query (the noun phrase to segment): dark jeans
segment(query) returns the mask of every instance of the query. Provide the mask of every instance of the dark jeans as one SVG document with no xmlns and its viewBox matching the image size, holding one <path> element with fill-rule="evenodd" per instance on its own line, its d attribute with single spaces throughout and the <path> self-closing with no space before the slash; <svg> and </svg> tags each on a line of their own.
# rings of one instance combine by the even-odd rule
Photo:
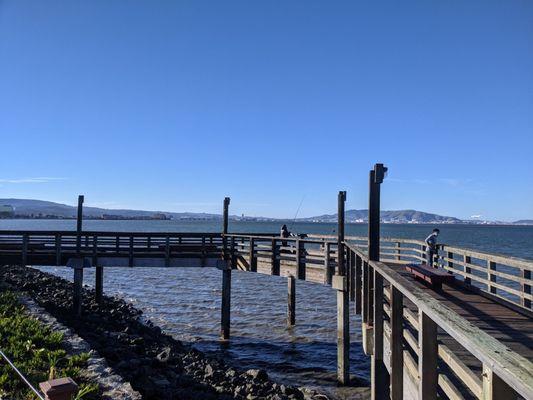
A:
<svg viewBox="0 0 533 400">
<path fill-rule="evenodd" d="M 435 252 L 434 250 L 430 249 L 429 248 L 426 252 L 426 256 L 427 264 L 428 265 L 432 267 L 433 267 L 433 263 Z"/>
</svg>

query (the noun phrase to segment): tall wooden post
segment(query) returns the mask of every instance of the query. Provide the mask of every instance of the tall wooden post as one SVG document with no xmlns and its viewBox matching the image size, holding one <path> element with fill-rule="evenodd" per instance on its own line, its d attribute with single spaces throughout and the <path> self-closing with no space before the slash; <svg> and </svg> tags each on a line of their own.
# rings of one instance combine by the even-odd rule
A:
<svg viewBox="0 0 533 400">
<path fill-rule="evenodd" d="M 226 197 L 224 200 L 223 219 L 223 244 L 224 260 L 222 272 L 222 290 L 221 313 L 221 330 L 220 337 L 222 341 L 227 341 L 230 337 L 230 322 L 231 290 L 231 269 L 235 267 L 228 261 L 233 258 L 232 255 L 228 255 L 227 243 L 227 239 L 229 215 L 229 210 L 230 198 Z"/>
<path fill-rule="evenodd" d="M 295 325 L 296 305 L 296 281 L 294 275 L 288 275 L 288 292 L 287 315 L 287 323 L 289 327 L 293 326 Z"/>
<path fill-rule="evenodd" d="M 372 331 L 373 337 L 373 349 L 371 361 L 371 378 L 372 382 L 371 395 L 372 399 L 380 399 L 388 397 L 389 379 L 388 373 L 383 360 L 383 279 L 373 268 L 369 268 L 369 275 L 372 274 L 376 276 L 369 276 L 370 288 L 369 286 L 370 296 L 369 301 L 372 301 L 373 313 L 369 313 L 372 317 L 372 321 L 369 321 L 373 331 L 363 328 L 363 334 L 369 335 Z M 368 255 L 370 261 L 379 261 L 380 257 L 380 186 L 383 181 L 387 168 L 378 162 L 370 172 L 369 179 L 368 244 Z"/>
<path fill-rule="evenodd" d="M 81 316 L 82 306 L 82 297 L 83 275 L 83 271 L 84 263 L 81 254 L 81 240 L 82 230 L 83 208 L 84 196 L 79 194 L 78 198 L 77 217 L 77 225 L 76 248 L 76 257 L 78 262 L 74 263 L 74 283 L 73 306 L 74 311 L 76 315 Z"/>
<path fill-rule="evenodd" d="M 337 258 L 338 262 L 337 272 L 332 281 L 334 287 L 337 291 L 337 379 L 340 384 L 348 384 L 350 379 L 349 372 L 349 350 L 350 346 L 349 327 L 349 290 L 346 271 L 344 252 L 345 248 L 344 243 L 345 207 L 346 195 L 346 191 L 339 191 L 338 196 L 338 239 L 337 244 L 338 250 L 338 254 Z"/>
</svg>

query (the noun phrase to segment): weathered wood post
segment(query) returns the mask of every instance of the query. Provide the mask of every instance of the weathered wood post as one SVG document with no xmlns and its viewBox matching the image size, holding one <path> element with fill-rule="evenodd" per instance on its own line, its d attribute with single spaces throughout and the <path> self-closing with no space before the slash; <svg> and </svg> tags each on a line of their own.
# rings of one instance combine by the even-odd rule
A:
<svg viewBox="0 0 533 400">
<path fill-rule="evenodd" d="M 296 308 L 296 278 L 292 275 L 288 275 L 288 292 L 287 315 L 287 324 L 290 328 L 295 325 Z"/>
<path fill-rule="evenodd" d="M 369 277 L 370 289 L 370 299 L 373 299 L 371 307 L 374 313 L 369 313 L 372 317 L 372 329 L 363 329 L 363 335 L 373 335 L 373 350 L 371 358 L 371 393 L 372 399 L 380 399 L 387 398 L 389 385 L 389 376 L 383 360 L 383 278 L 369 266 L 369 275 L 374 275 Z M 380 257 L 380 186 L 383 181 L 387 168 L 382 164 L 377 163 L 370 172 L 369 187 L 368 245 L 368 255 L 370 261 L 379 261 Z"/>
<path fill-rule="evenodd" d="M 251 272 L 257 272 L 257 259 L 255 256 L 255 241 L 253 237 L 250 237 L 249 242 L 249 268 Z"/>
<path fill-rule="evenodd" d="M 391 400 L 399 400 L 403 399 L 403 367 L 404 363 L 403 356 L 403 294 L 395 287 L 391 285 L 391 317 L 390 324 L 391 328 L 390 343 L 390 369 L 391 383 L 390 381 L 391 391 L 390 396 Z"/>
<path fill-rule="evenodd" d="M 325 241 L 324 246 L 324 256 L 325 278 L 325 283 L 329 285 L 331 285 L 332 281 L 333 272 L 331 268 L 330 261 L 331 261 L 330 256 L 330 243 Z"/>
<path fill-rule="evenodd" d="M 350 345 L 349 328 L 349 289 L 347 279 L 347 270 L 345 264 L 344 250 L 345 252 L 344 239 L 345 211 L 346 191 L 339 191 L 338 196 L 338 236 L 337 240 L 338 252 L 337 260 L 338 264 L 337 272 L 333 278 L 332 283 L 333 288 L 337 290 L 337 379 L 340 384 L 348 384 L 350 379 L 349 372 L 349 349 Z"/>
<path fill-rule="evenodd" d="M 23 239 L 22 248 L 22 259 L 21 263 L 22 267 L 26 267 L 27 266 L 28 258 L 29 239 L 29 235 L 26 233 L 25 233 L 23 235 L 22 241 Z"/>
<path fill-rule="evenodd" d="M 84 196 L 79 194 L 78 198 L 77 217 L 77 225 L 76 248 L 76 254 L 77 262 L 73 263 L 74 275 L 74 285 L 73 308 L 75 313 L 79 316 L 81 316 L 82 302 L 83 271 L 84 263 L 81 254 L 81 242 L 82 230 L 83 208 Z"/>
<path fill-rule="evenodd" d="M 228 253 L 227 244 L 227 239 L 229 215 L 229 211 L 230 197 L 225 197 L 223 205 L 223 247 L 224 261 L 222 269 L 222 290 L 221 313 L 221 332 L 220 337 L 222 341 L 227 341 L 230 337 L 230 323 L 231 291 L 231 269 L 235 267 L 229 262 L 234 256 Z"/>
<path fill-rule="evenodd" d="M 482 399 L 485 400 L 510 399 L 516 399 L 517 395 L 515 391 L 505 382 L 499 377 L 495 374 L 490 365 L 483 363 L 482 384 Z"/>
<path fill-rule="evenodd" d="M 93 250 L 92 265 L 95 266 L 95 299 L 97 303 L 101 303 L 103 298 L 103 267 L 98 265 L 98 238 L 95 234 L 93 237 Z"/>
<path fill-rule="evenodd" d="M 437 399 L 438 375 L 438 368 L 437 370 L 438 358 L 437 324 L 421 311 L 419 311 L 419 326 L 418 339 L 419 347 L 418 370 L 420 379 L 419 386 L 419 399 L 432 400 Z"/>
<path fill-rule="evenodd" d="M 526 307 L 527 308 L 531 308 L 531 301 L 524 296 L 529 295 L 532 293 L 531 278 L 531 271 L 524 268 L 522 268 L 521 273 L 522 277 L 524 281 L 521 285 L 522 291 L 522 295 L 521 302 L 522 306 Z"/>
</svg>

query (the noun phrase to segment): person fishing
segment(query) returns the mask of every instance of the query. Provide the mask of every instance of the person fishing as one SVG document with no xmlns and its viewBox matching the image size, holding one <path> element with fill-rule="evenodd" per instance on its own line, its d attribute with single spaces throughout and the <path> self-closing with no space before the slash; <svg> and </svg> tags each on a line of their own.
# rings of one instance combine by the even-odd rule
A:
<svg viewBox="0 0 533 400">
<path fill-rule="evenodd" d="M 427 263 L 429 266 L 433 267 L 433 263 L 434 257 L 437 252 L 437 236 L 439 235 L 440 231 L 439 229 L 435 228 L 429 236 L 425 239 L 426 246 L 426 252 L 427 258 L 426 256 Z"/>
<path fill-rule="evenodd" d="M 280 236 L 283 238 L 288 238 L 290 235 L 290 233 L 286 225 L 287 224 L 283 224 L 281 228 Z"/>
</svg>

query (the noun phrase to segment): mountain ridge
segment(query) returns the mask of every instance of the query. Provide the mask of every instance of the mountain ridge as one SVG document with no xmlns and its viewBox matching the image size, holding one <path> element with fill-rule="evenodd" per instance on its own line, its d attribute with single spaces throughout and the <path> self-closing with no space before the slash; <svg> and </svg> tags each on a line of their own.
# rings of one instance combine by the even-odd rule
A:
<svg viewBox="0 0 533 400">
<path fill-rule="evenodd" d="M 98 207 L 84 206 L 84 218 L 93 219 L 153 219 L 220 220 L 223 215 L 214 213 L 180 212 L 171 212 L 155 210 L 113 209 Z M 12 218 L 16 217 L 29 218 L 51 218 L 63 219 L 76 218 L 77 210 L 75 206 L 49 201 L 32 199 L 2 198 L 0 202 L 0 212 L 2 206 L 13 206 L 13 215 L 4 215 L 3 218 Z M 524 219 L 513 222 L 481 221 L 464 220 L 454 217 L 447 216 L 410 209 L 404 210 L 387 210 L 381 211 L 381 221 L 385 223 L 430 224 L 487 224 L 491 223 L 500 224 L 533 225 L 533 220 Z M 368 219 L 368 209 L 350 209 L 345 212 L 346 223 L 365 223 Z M 337 222 L 337 213 L 298 218 L 294 221 L 303 222 Z M 255 221 L 287 221 L 287 219 L 280 218 L 239 216 L 230 215 L 230 219 L 234 220 Z"/>
</svg>

